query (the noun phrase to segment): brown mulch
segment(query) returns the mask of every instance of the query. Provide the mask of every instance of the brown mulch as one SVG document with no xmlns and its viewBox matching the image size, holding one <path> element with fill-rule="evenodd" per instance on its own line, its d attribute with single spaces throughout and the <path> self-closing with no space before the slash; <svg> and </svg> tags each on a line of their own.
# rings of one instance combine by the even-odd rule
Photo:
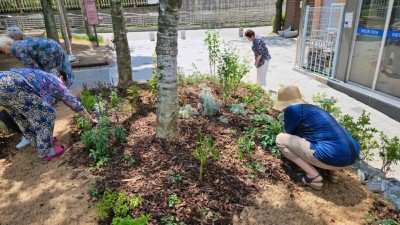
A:
<svg viewBox="0 0 400 225">
<path fill-rule="evenodd" d="M 286 161 L 282 161 L 258 148 L 253 157 L 268 170 L 264 173 L 256 172 L 256 179 L 249 178 L 249 170 L 244 163 L 238 159 L 237 147 L 237 138 L 242 135 L 243 129 L 251 124 L 248 117 L 233 115 L 223 107 L 220 114 L 229 119 L 229 124 L 225 125 L 219 122 L 218 116 L 210 118 L 199 116 L 188 119 L 180 119 L 179 127 L 181 136 L 179 141 L 172 143 L 164 142 L 156 138 L 156 109 L 149 105 L 145 92 L 137 111 L 129 119 L 120 114 L 121 121 L 129 131 L 126 144 L 119 145 L 115 143 L 110 147 L 111 153 L 110 160 L 107 165 L 93 173 L 101 180 L 99 188 L 103 191 L 107 189 L 116 190 L 124 189 L 129 193 L 142 196 L 145 200 L 141 210 L 135 212 L 133 216 L 138 216 L 143 213 L 149 213 L 156 222 L 162 218 L 174 215 L 177 221 L 183 221 L 187 224 L 232 224 L 232 214 L 237 214 L 246 206 L 252 204 L 252 195 L 259 191 L 264 182 L 284 182 L 289 190 L 294 190 L 294 186 L 286 171 L 289 167 Z M 192 156 L 193 152 L 197 146 L 197 134 L 200 127 L 204 136 L 212 137 L 216 147 L 222 152 L 220 161 L 209 160 L 205 168 L 203 181 L 199 182 L 199 162 Z M 94 166 L 93 161 L 85 154 L 73 154 L 85 151 L 80 141 L 80 131 L 75 128 L 73 123 L 72 142 L 76 142 L 70 162 L 75 165 Z M 198 87 L 193 85 L 180 88 L 180 105 L 190 104 L 195 108 L 200 101 L 197 97 L 200 91 Z M 168 208 L 168 198 L 172 194 L 176 194 L 182 203 L 175 208 Z M 130 167 L 124 160 L 125 155 L 131 155 L 138 163 Z M 183 176 L 182 182 L 174 182 L 171 173 Z M 199 212 L 204 209 L 208 210 L 209 215 L 206 220 Z M 241 88 L 238 92 L 240 97 L 247 95 L 247 89 Z M 185 94 L 184 90 L 190 87 L 192 93 Z M 221 95 L 212 88 L 214 97 Z M 217 101 L 221 102 L 218 96 Z"/>
</svg>

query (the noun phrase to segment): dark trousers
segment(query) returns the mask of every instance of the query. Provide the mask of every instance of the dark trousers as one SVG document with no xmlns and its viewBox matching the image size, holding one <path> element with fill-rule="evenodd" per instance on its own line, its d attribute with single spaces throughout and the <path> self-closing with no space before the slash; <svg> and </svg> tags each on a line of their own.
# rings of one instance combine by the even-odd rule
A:
<svg viewBox="0 0 400 225">
<path fill-rule="evenodd" d="M 16 132 L 21 133 L 22 133 L 18 126 L 13 119 L 5 110 L 1 110 L 0 113 L 0 120 L 10 129 L 11 129 Z"/>
</svg>

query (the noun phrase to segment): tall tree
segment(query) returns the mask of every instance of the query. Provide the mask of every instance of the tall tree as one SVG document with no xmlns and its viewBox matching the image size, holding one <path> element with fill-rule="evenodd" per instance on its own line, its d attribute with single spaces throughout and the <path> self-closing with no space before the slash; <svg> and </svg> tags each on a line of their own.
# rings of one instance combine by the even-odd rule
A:
<svg viewBox="0 0 400 225">
<path fill-rule="evenodd" d="M 132 76 L 131 58 L 130 53 L 127 37 L 125 26 L 125 23 L 123 15 L 123 11 L 122 7 L 121 0 L 111 0 L 110 3 L 112 20 L 114 37 L 114 41 L 116 48 L 117 59 L 118 71 L 119 82 L 118 83 L 118 88 L 125 89 L 133 85 Z"/>
<path fill-rule="evenodd" d="M 52 4 L 51 0 L 41 0 L 42 10 L 43 12 L 45 25 L 47 38 L 49 38 L 59 42 L 58 34 L 53 12 L 52 8 Z"/>
<path fill-rule="evenodd" d="M 177 61 L 178 47 L 177 49 L 178 35 L 179 12 L 182 5 L 182 0 L 160 0 L 159 5 L 159 9 L 158 28 L 156 49 L 157 59 L 158 92 L 157 124 L 157 137 L 168 141 L 179 140 L 178 119 L 179 113 L 178 92 Z"/>
<path fill-rule="evenodd" d="M 274 33 L 278 33 L 279 30 L 281 30 L 282 22 L 282 12 L 283 4 L 284 0 L 277 0 L 276 3 L 276 7 L 275 18 L 273 26 L 273 31 Z"/>
</svg>

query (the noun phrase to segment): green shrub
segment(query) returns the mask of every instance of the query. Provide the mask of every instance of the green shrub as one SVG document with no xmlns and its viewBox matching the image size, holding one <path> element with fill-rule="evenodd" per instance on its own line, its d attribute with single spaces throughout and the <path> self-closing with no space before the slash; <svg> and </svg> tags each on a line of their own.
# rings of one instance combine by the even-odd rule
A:
<svg viewBox="0 0 400 225">
<path fill-rule="evenodd" d="M 245 111 L 244 106 L 243 104 L 232 104 L 229 109 L 229 112 L 233 113 L 231 114 L 246 116 L 247 112 Z"/>
<path fill-rule="evenodd" d="M 384 173 L 390 171 L 390 167 L 394 164 L 398 164 L 397 163 L 400 159 L 400 142 L 398 137 L 396 136 L 391 139 L 386 136 L 383 132 L 380 132 L 381 144 L 379 148 L 379 155 L 381 158 L 383 162 L 381 169 Z"/>
<path fill-rule="evenodd" d="M 240 63 L 239 55 L 236 47 L 229 45 L 225 45 L 224 49 L 220 56 L 218 66 L 218 80 L 219 86 L 222 92 L 222 96 L 225 103 L 229 99 L 232 93 L 235 93 L 240 83 L 242 78 L 250 71 L 249 64 L 249 60 L 244 60 Z"/>
<path fill-rule="evenodd" d="M 81 139 L 86 148 L 90 150 L 90 152 L 89 156 L 93 158 L 96 162 L 100 161 L 108 156 L 108 151 L 109 133 L 108 129 L 109 127 L 109 123 L 108 118 L 104 116 L 100 118 L 99 124 L 96 125 L 93 129 L 84 131 L 82 135 Z"/>
<path fill-rule="evenodd" d="M 127 89 L 127 92 L 128 96 L 126 98 L 129 102 L 132 108 L 136 108 L 138 104 L 140 96 L 140 88 L 139 86 L 135 84 Z"/>
<path fill-rule="evenodd" d="M 144 214 L 139 217 L 134 219 L 129 215 L 124 218 L 122 217 L 115 217 L 113 220 L 111 225 L 145 225 L 149 223 L 151 219 L 150 216 Z"/>
<path fill-rule="evenodd" d="M 198 115 L 198 111 L 189 104 L 184 105 L 186 106 L 180 108 L 179 113 L 180 114 L 182 118 L 188 119 L 196 115 Z"/>
<path fill-rule="evenodd" d="M 219 116 L 219 122 L 221 122 L 223 124 L 227 125 L 229 122 L 228 118 L 224 117 L 225 116 L 221 116 L 220 118 Z"/>
<path fill-rule="evenodd" d="M 378 148 L 379 146 L 378 142 L 374 139 L 374 135 L 378 133 L 378 130 L 371 126 L 370 119 L 370 114 L 363 111 L 359 118 L 355 121 L 350 115 L 344 115 L 339 119 L 339 123 L 351 134 L 353 138 L 359 142 L 360 146 L 360 157 L 362 160 L 371 161 L 374 155 L 372 150 Z"/>
<path fill-rule="evenodd" d="M 337 99 L 332 96 L 329 99 L 326 94 L 326 93 L 321 94 L 319 93 L 312 97 L 314 103 L 322 109 L 332 114 L 335 118 L 339 118 L 341 114 L 341 112 L 340 107 L 336 106 L 336 104 L 338 101 Z"/>
<path fill-rule="evenodd" d="M 80 100 L 82 104 L 85 108 L 85 109 L 90 110 L 94 110 L 94 109 L 96 102 L 96 97 L 92 95 L 91 95 L 89 91 L 83 91 L 80 95 Z"/>
<path fill-rule="evenodd" d="M 199 97 L 202 101 L 203 116 L 213 116 L 218 114 L 220 109 L 220 107 L 219 103 L 215 101 L 212 95 L 211 90 L 210 88 L 205 85 L 200 85 L 200 87 L 202 90 L 200 94 L 199 93 Z"/>
<path fill-rule="evenodd" d="M 125 129 L 120 125 L 116 125 L 114 128 L 114 136 L 117 141 L 117 142 L 121 143 L 125 142 L 126 138 L 125 133 Z"/>
<path fill-rule="evenodd" d="M 117 198 L 117 194 L 112 192 L 106 191 L 105 192 L 101 199 L 96 204 L 96 211 L 98 214 L 101 220 L 105 220 L 108 219 L 110 213 L 115 204 L 115 202 Z"/>
<path fill-rule="evenodd" d="M 181 202 L 179 198 L 176 194 L 171 194 L 170 196 L 169 194 L 168 201 L 168 206 L 171 208 L 173 208 L 181 203 Z"/>
</svg>

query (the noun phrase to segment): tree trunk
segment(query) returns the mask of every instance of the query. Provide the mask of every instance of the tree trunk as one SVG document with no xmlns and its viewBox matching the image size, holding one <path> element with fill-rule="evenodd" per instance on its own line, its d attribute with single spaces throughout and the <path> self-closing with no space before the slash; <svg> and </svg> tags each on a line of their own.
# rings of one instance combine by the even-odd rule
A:
<svg viewBox="0 0 400 225">
<path fill-rule="evenodd" d="M 64 16 L 64 20 L 66 24 L 67 32 L 68 36 L 71 42 L 72 38 L 72 34 L 69 23 L 67 16 L 65 5 L 64 0 L 63 0 L 61 1 L 60 1 L 62 5 L 62 8 Z"/>
<path fill-rule="evenodd" d="M 111 0 L 110 3 L 112 20 L 114 37 L 114 43 L 116 47 L 118 74 L 119 79 L 118 84 L 118 88 L 125 89 L 133 85 L 132 76 L 131 58 L 130 53 L 126 32 L 124 18 L 123 16 L 121 0 Z"/>
<path fill-rule="evenodd" d="M 84 0 L 79 0 L 79 3 L 81 7 L 79 8 L 81 8 L 81 12 L 84 19 L 84 25 L 87 36 L 94 36 L 94 33 L 92 27 L 88 24 L 88 20 L 86 14 L 85 6 L 84 4 Z"/>
<path fill-rule="evenodd" d="M 157 137 L 169 141 L 179 140 L 178 120 L 179 112 L 179 107 L 177 67 L 177 57 L 178 51 L 177 47 L 179 14 L 180 9 L 182 5 L 182 0 L 160 0 L 159 5 L 159 9 L 158 28 L 156 49 L 157 59 L 158 92 L 157 123 Z"/>
<path fill-rule="evenodd" d="M 281 30 L 282 22 L 282 8 L 284 0 L 277 0 L 276 3 L 276 7 L 275 20 L 273 26 L 273 31 L 274 33 L 278 33 L 279 30 Z"/>
<path fill-rule="evenodd" d="M 58 36 L 56 24 L 53 13 L 51 0 L 41 0 L 42 10 L 43 12 L 45 25 L 47 38 L 53 39 L 54 40 L 58 42 L 60 42 Z"/>
</svg>

